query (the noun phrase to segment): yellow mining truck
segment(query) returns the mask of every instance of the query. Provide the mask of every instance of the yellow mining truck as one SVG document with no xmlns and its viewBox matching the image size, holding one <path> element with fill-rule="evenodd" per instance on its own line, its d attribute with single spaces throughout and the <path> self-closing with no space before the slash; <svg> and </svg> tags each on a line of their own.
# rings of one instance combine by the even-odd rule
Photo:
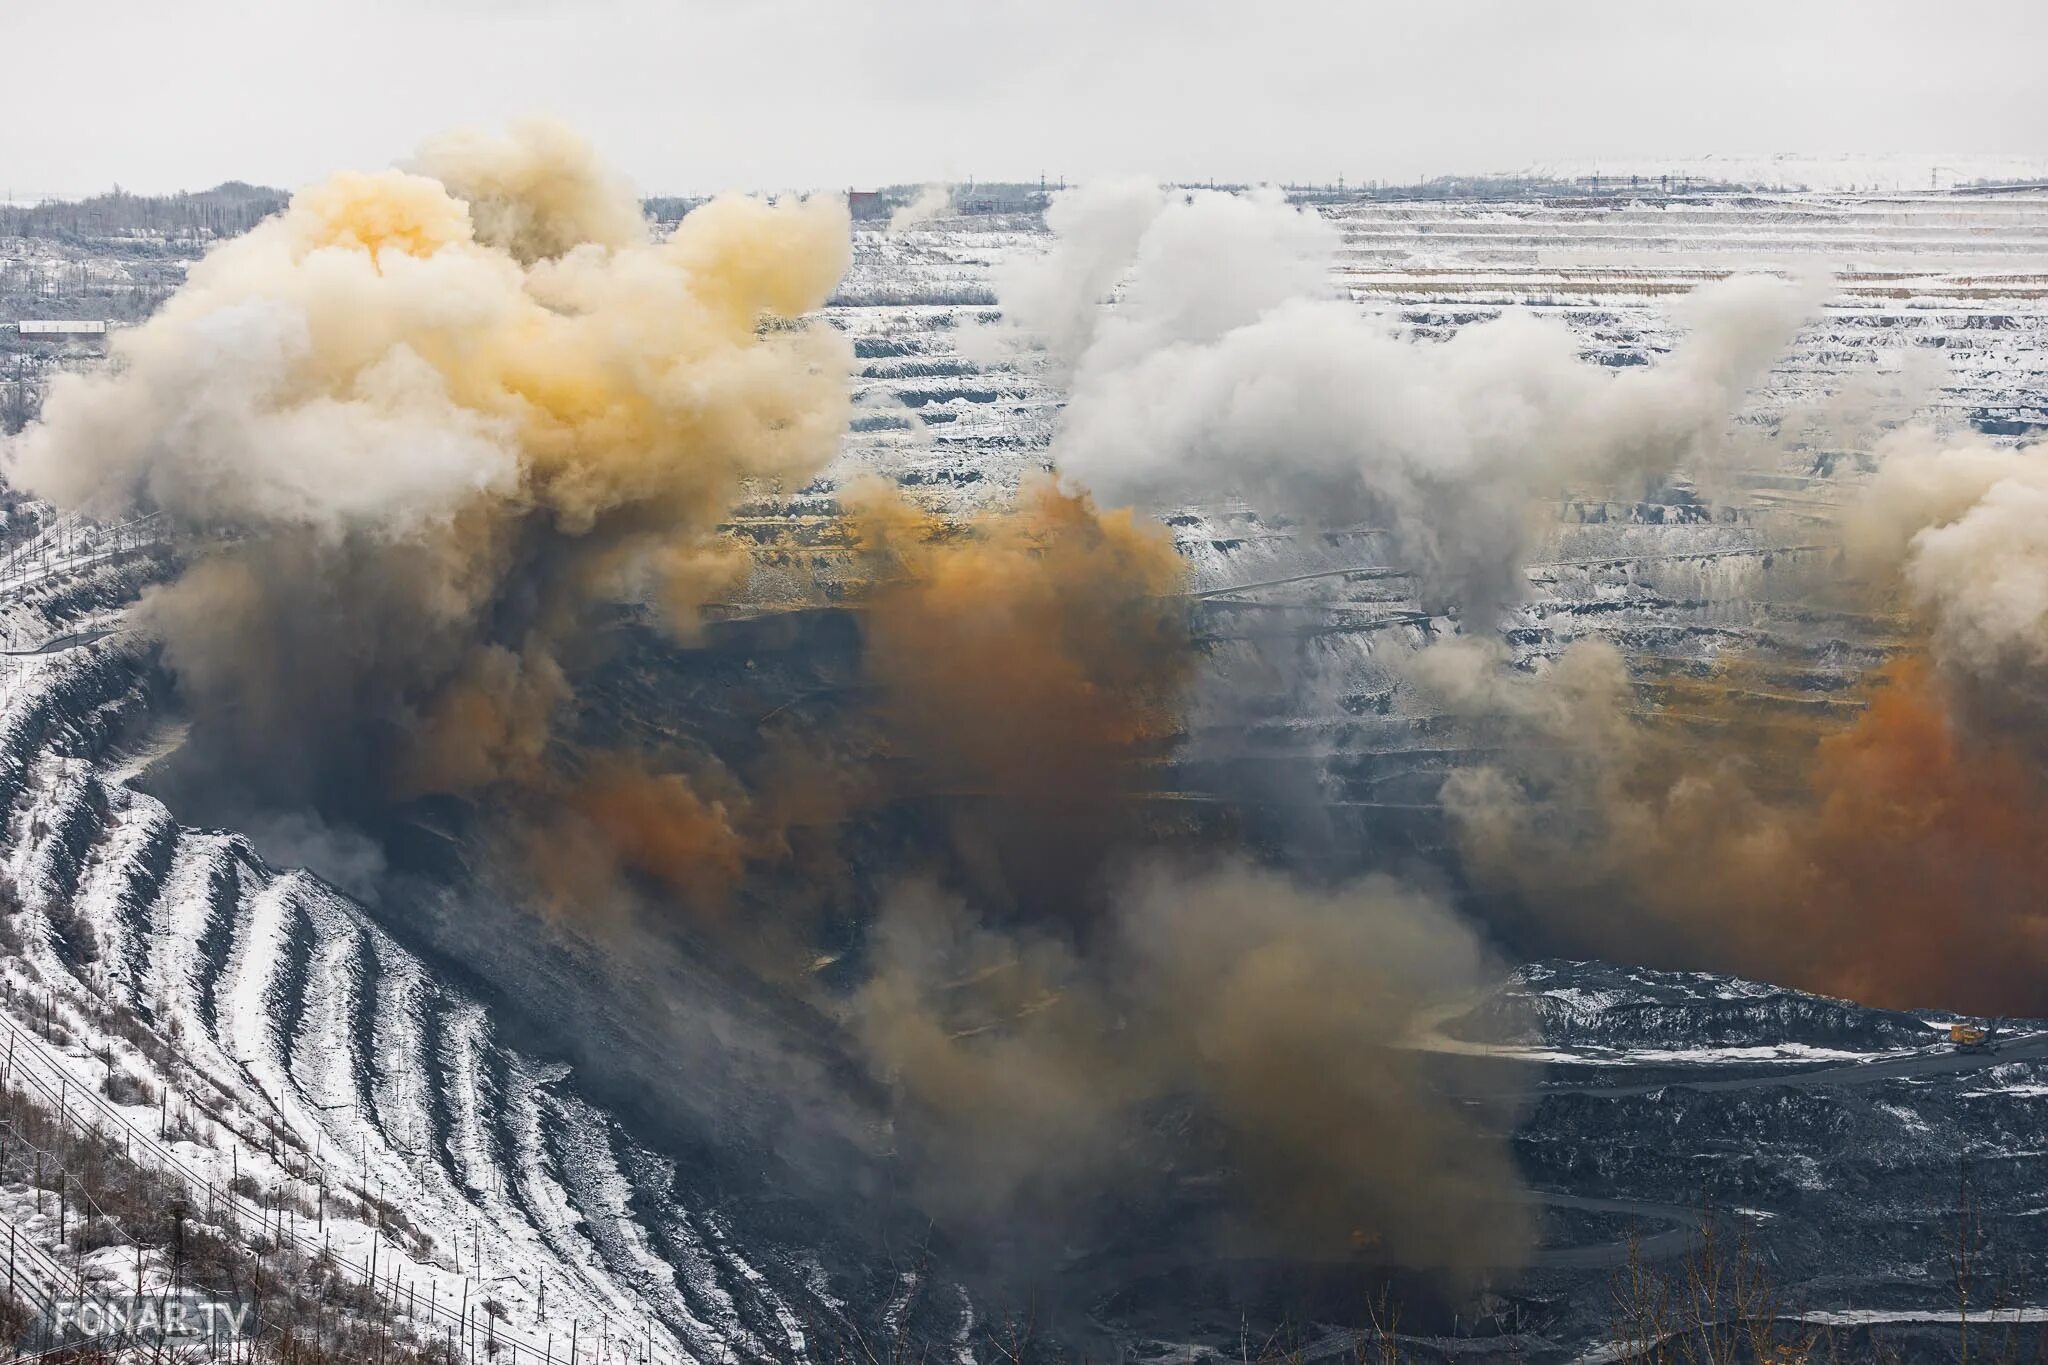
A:
<svg viewBox="0 0 2048 1365">
<path fill-rule="evenodd" d="M 1959 1021 L 1951 1024 L 1949 1031 L 1949 1039 L 1955 1051 L 1969 1053 L 1991 1053 L 1994 1049 L 1993 1044 L 1997 1030 L 1995 1025 L 1987 1027 Z"/>
</svg>

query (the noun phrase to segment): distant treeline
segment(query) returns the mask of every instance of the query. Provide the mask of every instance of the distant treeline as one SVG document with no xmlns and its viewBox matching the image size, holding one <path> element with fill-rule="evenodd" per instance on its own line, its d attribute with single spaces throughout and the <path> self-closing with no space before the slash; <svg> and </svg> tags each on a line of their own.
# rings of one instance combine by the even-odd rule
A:
<svg viewBox="0 0 2048 1365">
<path fill-rule="evenodd" d="M 209 190 L 158 196 L 135 195 L 116 189 L 108 193 L 77 201 L 47 201 L 33 205 L 0 205 L 0 237 L 41 238 L 77 242 L 130 238 L 201 242 L 240 235 L 285 206 L 290 196 L 282 190 L 230 181 Z M 672 225 L 706 200 L 700 197 L 654 196 L 643 199 L 643 210 L 652 222 Z"/>
<path fill-rule="evenodd" d="M 238 235 L 283 207 L 288 196 L 282 191 L 234 181 L 201 192 L 156 196 L 133 195 L 116 188 L 109 193 L 78 201 L 50 201 L 30 206 L 0 206 L 0 236 L 30 237 L 77 241 L 129 237 L 205 240 Z"/>
</svg>

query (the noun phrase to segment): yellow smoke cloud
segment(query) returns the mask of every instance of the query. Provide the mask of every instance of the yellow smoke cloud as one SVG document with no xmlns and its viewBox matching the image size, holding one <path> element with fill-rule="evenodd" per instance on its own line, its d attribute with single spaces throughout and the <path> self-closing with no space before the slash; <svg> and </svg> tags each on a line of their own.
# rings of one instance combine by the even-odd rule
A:
<svg viewBox="0 0 2048 1365">
<path fill-rule="evenodd" d="M 295 196 L 285 212 L 209 253 L 155 317 L 116 339 L 114 368 L 53 383 L 44 419 L 9 452 L 11 477 L 41 497 L 100 516 L 161 509 L 196 567 L 154 594 L 149 609 L 193 704 L 246 767 L 285 762 L 322 769 L 303 732 L 324 728 L 376 749 L 368 776 L 416 791 L 457 790 L 530 770 L 565 690 L 555 657 L 592 601 L 647 590 L 686 612 L 731 578 L 734 563 L 716 550 L 716 526 L 750 481 L 807 481 L 832 456 L 846 420 L 850 347 L 829 325 L 799 320 L 824 302 L 849 260 L 849 221 L 839 201 L 720 198 L 687 216 L 667 241 L 654 241 L 630 190 L 567 129 L 529 122 L 500 137 L 465 131 L 430 141 L 411 170 L 340 174 Z M 237 737 L 229 717 L 287 713 L 292 724 Z"/>
<path fill-rule="evenodd" d="M 1186 570 L 1165 527 L 1041 479 L 1027 480 L 1014 506 L 987 512 L 958 527 L 942 526 L 875 484 L 851 490 L 845 499 L 858 543 L 878 579 L 862 599 L 864 665 L 892 751 L 905 764 L 896 784 L 899 795 L 934 798 L 934 811 L 948 823 L 955 852 L 983 893 L 1000 900 L 1027 899 L 1082 910 L 1107 854 L 1131 829 L 1129 795 L 1141 784 L 1144 760 L 1177 732 L 1181 697 L 1197 666 L 1181 599 Z"/>
<path fill-rule="evenodd" d="M 1063 491 L 1049 477 L 1026 482 L 1015 508 L 981 516 L 951 535 L 873 484 L 858 488 L 847 499 L 860 546 L 878 559 L 881 579 L 864 601 L 869 672 L 883 689 L 886 707 L 906 748 L 953 786 L 1073 797 L 1116 784 L 1107 770 L 1125 762 L 1136 747 L 1172 732 L 1180 689 L 1191 677 L 1193 663 L 1182 606 L 1174 599 L 1187 574 L 1165 528 L 1125 510 L 1101 512 L 1086 495 Z"/>
</svg>

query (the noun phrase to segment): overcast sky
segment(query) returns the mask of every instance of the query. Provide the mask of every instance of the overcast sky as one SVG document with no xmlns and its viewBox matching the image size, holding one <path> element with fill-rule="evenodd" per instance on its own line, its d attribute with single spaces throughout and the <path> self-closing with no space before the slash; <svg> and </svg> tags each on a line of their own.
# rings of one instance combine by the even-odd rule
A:
<svg viewBox="0 0 2048 1365">
<path fill-rule="evenodd" d="M 647 192 L 1136 173 L 1188 180 L 1404 180 L 1440 173 L 1514 169 L 1542 161 L 1789 151 L 2048 154 L 2048 104 L 2038 89 L 2048 45 L 2048 7 L 2037 0 L 1910 0 L 1236 0 L 734 0 L 1 0 L 9 114 L 0 124 L 0 194 L 201 188 L 231 177 L 292 187 L 340 166 L 385 166 L 443 127 L 548 112 L 581 127 Z"/>
</svg>

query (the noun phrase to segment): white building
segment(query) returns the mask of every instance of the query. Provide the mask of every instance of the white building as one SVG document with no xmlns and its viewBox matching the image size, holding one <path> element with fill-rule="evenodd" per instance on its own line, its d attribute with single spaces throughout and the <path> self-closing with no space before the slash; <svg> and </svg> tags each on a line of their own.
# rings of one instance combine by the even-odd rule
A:
<svg viewBox="0 0 2048 1365">
<path fill-rule="evenodd" d="M 24 338 L 55 339 L 104 336 L 109 330 L 108 322 L 99 320 L 20 320 L 16 325 L 19 335 Z"/>
</svg>

